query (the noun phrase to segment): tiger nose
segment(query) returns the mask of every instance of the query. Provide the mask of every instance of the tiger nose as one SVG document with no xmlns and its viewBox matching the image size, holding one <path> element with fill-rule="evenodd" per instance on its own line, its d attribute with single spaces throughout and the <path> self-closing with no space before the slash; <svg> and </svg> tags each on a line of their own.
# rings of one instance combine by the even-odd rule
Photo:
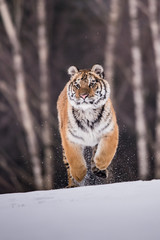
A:
<svg viewBox="0 0 160 240">
<path fill-rule="evenodd" d="M 81 94 L 80 97 L 84 99 L 89 95 L 87 94 Z"/>
</svg>

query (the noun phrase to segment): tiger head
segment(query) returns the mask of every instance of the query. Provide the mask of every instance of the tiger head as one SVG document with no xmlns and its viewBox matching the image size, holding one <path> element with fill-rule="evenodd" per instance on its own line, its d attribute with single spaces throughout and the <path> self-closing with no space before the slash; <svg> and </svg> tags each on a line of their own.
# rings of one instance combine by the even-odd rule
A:
<svg viewBox="0 0 160 240">
<path fill-rule="evenodd" d="M 104 71 L 102 66 L 97 64 L 93 66 L 91 70 L 79 70 L 74 66 L 69 67 L 68 72 L 69 76 L 71 77 L 69 83 L 68 81 L 67 90 L 68 98 L 71 105 L 76 108 L 85 110 L 86 109 L 91 108 L 95 109 L 105 104 L 108 99 L 110 95 L 110 87 L 108 83 L 104 78 Z"/>
</svg>

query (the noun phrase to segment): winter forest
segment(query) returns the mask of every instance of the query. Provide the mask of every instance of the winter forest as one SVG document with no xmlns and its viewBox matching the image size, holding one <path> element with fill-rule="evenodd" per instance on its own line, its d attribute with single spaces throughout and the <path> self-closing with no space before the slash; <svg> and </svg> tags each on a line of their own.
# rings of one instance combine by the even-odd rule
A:
<svg viewBox="0 0 160 240">
<path fill-rule="evenodd" d="M 95 64 L 101 64 L 105 70 L 105 76 L 111 87 L 111 97 L 117 116 L 120 132 L 119 147 L 112 163 L 113 182 L 140 180 L 160 179 L 160 1 L 156 0 L 69 0 L 26 0 L 0 0 L 0 193 L 29 191 L 33 190 L 62 188 L 66 186 L 66 172 L 62 159 L 61 143 L 58 128 L 56 104 L 58 96 L 69 79 L 67 72 L 69 66 L 74 65 L 81 69 L 90 68 Z"/>
</svg>

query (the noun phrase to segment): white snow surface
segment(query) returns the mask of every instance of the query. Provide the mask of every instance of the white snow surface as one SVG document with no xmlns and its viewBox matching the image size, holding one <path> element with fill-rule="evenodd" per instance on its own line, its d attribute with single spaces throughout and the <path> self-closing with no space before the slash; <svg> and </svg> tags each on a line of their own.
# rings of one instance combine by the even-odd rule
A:
<svg viewBox="0 0 160 240">
<path fill-rule="evenodd" d="M 65 189 L 45 191 L 38 191 L 25 193 L 5 194 L 0 195 L 0 240 L 75 240 L 143 240 L 160 240 L 160 180 L 154 180 L 150 181 L 141 181 L 92 186 L 81 187 L 70 189 Z"/>
</svg>

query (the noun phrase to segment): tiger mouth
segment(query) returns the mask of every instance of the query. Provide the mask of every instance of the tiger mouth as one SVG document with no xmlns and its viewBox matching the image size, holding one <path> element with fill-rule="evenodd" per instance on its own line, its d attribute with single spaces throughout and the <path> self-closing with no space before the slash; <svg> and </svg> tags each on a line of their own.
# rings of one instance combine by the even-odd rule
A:
<svg viewBox="0 0 160 240">
<path fill-rule="evenodd" d="M 85 104 L 89 105 L 89 104 L 93 105 L 95 101 L 91 100 L 90 101 L 86 101 L 84 100 L 83 102 L 79 101 L 76 101 L 76 104 L 79 105 L 85 105 Z"/>
<path fill-rule="evenodd" d="M 91 103 L 92 105 L 94 102 L 95 101 L 88 98 L 86 99 L 77 99 L 77 103 L 78 102 L 81 104 L 86 103 L 87 104 Z"/>
</svg>

